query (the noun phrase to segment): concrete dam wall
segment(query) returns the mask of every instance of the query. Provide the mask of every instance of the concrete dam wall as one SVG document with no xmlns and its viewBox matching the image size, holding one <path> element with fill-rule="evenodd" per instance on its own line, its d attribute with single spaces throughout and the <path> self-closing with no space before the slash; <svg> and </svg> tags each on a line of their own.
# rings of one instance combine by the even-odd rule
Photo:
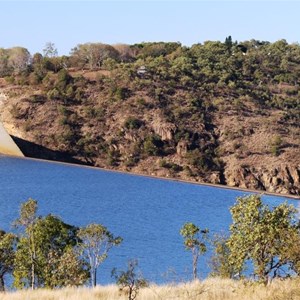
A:
<svg viewBox="0 0 300 300">
<path fill-rule="evenodd" d="M 0 123 L 0 154 L 17 156 L 21 157 L 25 157 L 24 156 L 22 152 L 7 132 L 3 126 L 1 122 Z"/>
</svg>

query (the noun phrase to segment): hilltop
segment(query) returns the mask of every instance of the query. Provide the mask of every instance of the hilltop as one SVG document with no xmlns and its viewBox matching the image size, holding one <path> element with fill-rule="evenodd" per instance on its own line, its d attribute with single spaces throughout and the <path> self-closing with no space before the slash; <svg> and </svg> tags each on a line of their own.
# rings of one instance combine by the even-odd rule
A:
<svg viewBox="0 0 300 300">
<path fill-rule="evenodd" d="M 300 132 L 299 128 L 300 114 L 300 46 L 281 40 L 274 43 L 255 41 L 233 42 L 229 36 L 225 42 L 208 41 L 188 48 L 178 43 L 147 43 L 132 45 L 81 44 L 74 48 L 69 56 L 57 57 L 53 45 L 49 45 L 43 55 L 37 53 L 31 56 L 25 48 L 0 49 L 0 81 L 1 119 L 6 129 L 27 156 L 80 163 L 105 168 L 158 176 L 262 190 L 286 194 L 300 195 Z"/>
</svg>

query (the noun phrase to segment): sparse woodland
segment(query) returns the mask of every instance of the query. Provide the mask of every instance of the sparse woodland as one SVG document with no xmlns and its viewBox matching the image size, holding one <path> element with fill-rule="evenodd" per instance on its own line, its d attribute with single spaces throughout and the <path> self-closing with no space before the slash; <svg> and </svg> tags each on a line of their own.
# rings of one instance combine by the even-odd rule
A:
<svg viewBox="0 0 300 300">
<path fill-rule="evenodd" d="M 186 47 L 178 43 L 144 43 L 132 45 L 109 45 L 98 43 L 81 44 L 72 49 L 69 56 L 59 56 L 53 43 L 46 44 L 43 53 L 30 54 L 26 48 L 0 49 L 0 66 L 1 118 L 4 124 L 24 153 L 29 156 L 87 164 L 100 167 L 151 175 L 263 190 L 287 194 L 299 195 L 300 185 L 300 132 L 299 128 L 300 108 L 300 46 L 281 40 L 273 43 L 254 40 L 235 43 L 230 36 L 223 42 L 211 41 Z"/>
<path fill-rule="evenodd" d="M 127 270 L 112 270 L 111 276 L 116 280 L 116 285 L 106 286 L 97 286 L 96 276 L 98 267 L 105 259 L 109 258 L 108 253 L 112 246 L 117 246 L 122 242 L 122 238 L 113 236 L 103 224 L 90 224 L 85 227 L 79 228 L 65 223 L 59 218 L 53 215 L 41 216 L 37 213 L 37 201 L 30 199 L 21 205 L 19 217 L 14 223 L 15 230 L 11 232 L 0 231 L 0 286 L 3 293 L 7 288 L 4 278 L 11 273 L 13 280 L 13 287 L 18 291 L 0 294 L 0 299 L 23 299 L 28 296 L 32 299 L 86 299 L 173 299 L 177 297 L 181 299 L 258 299 L 276 299 L 287 299 L 293 295 L 293 299 L 299 299 L 300 295 L 299 285 L 300 263 L 300 241 L 299 220 L 296 208 L 286 203 L 273 207 L 264 204 L 258 194 L 237 198 L 235 204 L 231 207 L 232 223 L 225 232 L 210 236 L 209 229 L 201 229 L 193 223 L 185 223 L 179 233 L 183 238 L 182 251 L 191 256 L 193 282 L 180 281 L 159 286 L 149 282 L 138 272 L 138 260 L 129 260 Z M 198 263 L 198 257 L 206 252 L 209 245 L 213 249 L 209 260 L 210 274 L 206 280 L 200 282 L 197 275 Z M 87 290 L 87 285 L 94 288 Z M 19 290 L 36 290 L 31 292 Z"/>
</svg>

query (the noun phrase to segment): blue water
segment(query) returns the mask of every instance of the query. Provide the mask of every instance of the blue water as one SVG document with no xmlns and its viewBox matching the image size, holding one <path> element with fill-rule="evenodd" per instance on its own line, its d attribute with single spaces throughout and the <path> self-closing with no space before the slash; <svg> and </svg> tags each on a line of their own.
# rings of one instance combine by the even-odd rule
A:
<svg viewBox="0 0 300 300">
<path fill-rule="evenodd" d="M 182 238 L 179 233 L 181 226 L 186 222 L 192 222 L 203 228 L 209 228 L 211 235 L 217 232 L 227 231 L 231 220 L 229 209 L 235 202 L 236 197 L 245 195 L 245 192 L 158 179 L 143 177 L 69 165 L 5 157 L 0 157 L 0 228 L 7 230 L 12 230 L 10 225 L 18 216 L 20 204 L 30 198 L 38 200 L 39 208 L 39 214 L 44 215 L 51 213 L 61 217 L 66 222 L 78 226 L 82 226 L 94 222 L 103 224 L 112 232 L 123 237 L 124 241 L 120 246 L 112 249 L 106 261 L 100 266 L 98 276 L 98 283 L 103 284 L 113 282 L 110 276 L 112 268 L 125 269 L 128 258 L 138 259 L 141 271 L 145 278 L 156 283 L 162 283 L 175 280 L 185 280 L 191 278 L 191 254 L 184 250 Z M 207 264 L 211 253 L 207 253 L 199 262 L 199 274 L 203 279 L 209 272 Z M 280 204 L 287 199 L 277 197 L 263 196 L 264 201 L 273 206 Z M 290 203 L 298 203 L 289 199 Z"/>
</svg>

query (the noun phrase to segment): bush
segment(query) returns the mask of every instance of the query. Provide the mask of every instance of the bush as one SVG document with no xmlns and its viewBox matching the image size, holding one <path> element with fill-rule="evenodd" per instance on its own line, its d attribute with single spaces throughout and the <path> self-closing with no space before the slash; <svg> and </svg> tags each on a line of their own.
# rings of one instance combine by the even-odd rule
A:
<svg viewBox="0 0 300 300">
<path fill-rule="evenodd" d="M 212 163 L 205 155 L 206 154 L 201 153 L 198 149 L 194 149 L 194 150 L 188 152 L 186 156 L 187 159 L 189 164 L 201 171 L 205 171 L 209 169 L 210 168 Z"/>
<path fill-rule="evenodd" d="M 134 117 L 130 117 L 132 116 L 128 117 L 124 123 L 124 127 L 128 129 L 136 129 L 140 128 L 143 124 L 144 123 L 140 120 Z"/>
<path fill-rule="evenodd" d="M 60 95 L 59 91 L 55 88 L 51 90 L 47 93 L 47 96 L 49 100 L 54 100 L 59 98 L 60 96 Z"/>
<path fill-rule="evenodd" d="M 123 100 L 129 97 L 129 90 L 127 88 L 123 88 L 123 87 L 121 88 L 117 88 L 116 95 L 118 99 Z"/>
<path fill-rule="evenodd" d="M 275 156 L 279 156 L 281 147 L 282 145 L 282 140 L 280 136 L 276 136 L 271 143 L 271 153 Z"/>
<path fill-rule="evenodd" d="M 162 151 L 163 145 L 164 145 L 159 136 L 155 135 L 151 135 L 153 136 L 148 136 L 144 142 L 143 149 L 144 147 L 144 151 L 147 155 L 154 156 L 162 155 L 163 153 L 163 149 Z"/>
<path fill-rule="evenodd" d="M 177 173 L 177 172 L 181 172 L 183 169 L 183 167 L 175 163 L 171 162 L 167 162 L 167 161 L 163 159 L 163 160 L 160 161 L 160 167 L 161 167 L 172 170 L 173 171 Z"/>
<path fill-rule="evenodd" d="M 55 83 L 55 87 L 59 90 L 60 90 L 64 91 L 69 83 L 71 83 L 72 79 L 72 78 L 67 71 L 68 70 L 62 69 L 57 73 L 57 79 Z"/>
</svg>

